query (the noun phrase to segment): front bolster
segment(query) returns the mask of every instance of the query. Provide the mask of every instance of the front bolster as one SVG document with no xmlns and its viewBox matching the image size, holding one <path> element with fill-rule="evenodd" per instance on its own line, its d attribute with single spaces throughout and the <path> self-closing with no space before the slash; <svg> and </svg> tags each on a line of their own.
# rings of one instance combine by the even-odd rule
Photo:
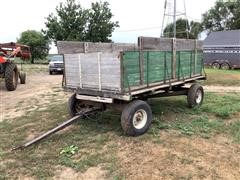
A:
<svg viewBox="0 0 240 180">
<path fill-rule="evenodd" d="M 97 96 L 93 96 L 81 95 L 77 94 L 76 97 L 77 99 L 91 101 L 99 102 L 108 103 L 113 103 L 113 98 L 108 98 Z"/>
</svg>

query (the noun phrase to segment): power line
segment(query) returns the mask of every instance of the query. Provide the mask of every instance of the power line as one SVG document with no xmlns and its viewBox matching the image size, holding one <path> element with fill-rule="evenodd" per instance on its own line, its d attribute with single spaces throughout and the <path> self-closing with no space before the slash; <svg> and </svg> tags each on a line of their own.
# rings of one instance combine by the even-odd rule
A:
<svg viewBox="0 0 240 180">
<path fill-rule="evenodd" d="M 114 31 L 115 32 L 133 32 L 146 30 L 159 29 L 160 27 L 161 26 L 157 26 L 155 27 L 150 27 L 135 29 L 124 30 Z M 187 33 L 187 31 L 176 31 L 176 34 Z M 162 33 L 165 34 L 169 34 L 173 32 L 164 32 L 166 33 Z"/>
<path fill-rule="evenodd" d="M 142 31 L 149 30 L 158 29 L 162 27 L 160 26 L 156 26 L 152 27 L 148 27 L 135 29 L 121 30 L 117 30 L 113 32 L 125 32 L 138 31 Z"/>
<path fill-rule="evenodd" d="M 194 18 L 190 16 L 187 15 L 187 18 L 195 21 L 201 22 L 201 19 Z"/>
</svg>

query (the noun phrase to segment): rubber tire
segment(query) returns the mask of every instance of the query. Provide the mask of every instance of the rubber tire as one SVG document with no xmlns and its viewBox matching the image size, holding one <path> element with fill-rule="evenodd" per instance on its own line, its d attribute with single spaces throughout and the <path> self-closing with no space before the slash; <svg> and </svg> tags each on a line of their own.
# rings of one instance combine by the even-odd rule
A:
<svg viewBox="0 0 240 180">
<path fill-rule="evenodd" d="M 49 74 L 52 75 L 54 73 L 51 71 L 49 71 Z"/>
<path fill-rule="evenodd" d="M 9 91 L 13 91 L 17 88 L 18 80 L 18 72 L 17 65 L 13 63 L 9 63 L 6 65 L 5 74 L 5 85 L 7 90 Z M 15 82 L 14 84 L 14 80 L 15 78 Z M 14 73 L 15 71 L 15 75 Z"/>
<path fill-rule="evenodd" d="M 211 67 L 214 69 L 220 69 L 220 64 L 217 62 L 213 62 L 215 63 L 212 63 Z"/>
<path fill-rule="evenodd" d="M 201 105 L 203 101 L 204 97 L 204 92 L 203 87 L 198 84 L 195 84 L 191 85 L 190 89 L 189 87 L 187 98 L 188 106 L 191 108 L 197 107 Z M 198 90 L 200 90 L 202 94 L 202 98 L 199 104 L 198 102 L 197 104 L 196 99 L 197 98 L 196 95 Z"/>
<path fill-rule="evenodd" d="M 228 63 L 224 63 L 220 65 L 222 66 L 220 68 L 224 70 L 229 70 L 231 68 L 229 64 Z M 227 68 L 222 68 L 225 66 Z"/>
<path fill-rule="evenodd" d="M 133 136 L 138 136 L 144 134 L 149 128 L 151 124 L 152 120 L 152 114 L 151 107 L 145 102 L 141 100 L 135 100 L 126 105 L 122 112 L 121 119 L 121 125 L 123 130 L 126 135 Z M 147 121 L 144 127 L 140 129 L 136 129 L 133 124 L 133 117 L 136 111 L 140 109 L 144 109 L 147 114 Z"/>
<path fill-rule="evenodd" d="M 19 74 L 20 84 L 25 84 L 26 82 L 26 73 L 24 72 L 20 72 Z"/>
<path fill-rule="evenodd" d="M 72 117 L 76 116 L 77 111 L 76 110 L 76 105 L 77 101 L 78 101 L 80 100 L 76 99 L 76 94 L 75 93 L 69 98 L 68 103 L 68 111 L 70 116 Z"/>
</svg>

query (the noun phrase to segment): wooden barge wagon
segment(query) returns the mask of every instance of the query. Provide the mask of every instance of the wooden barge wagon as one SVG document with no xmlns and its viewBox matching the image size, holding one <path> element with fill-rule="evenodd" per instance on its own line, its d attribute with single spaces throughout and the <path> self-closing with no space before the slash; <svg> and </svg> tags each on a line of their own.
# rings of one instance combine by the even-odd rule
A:
<svg viewBox="0 0 240 180">
<path fill-rule="evenodd" d="M 72 117 L 96 107 L 103 110 L 110 108 L 120 109 L 122 111 L 121 120 L 121 124 L 124 131 L 127 135 L 136 136 L 145 133 L 149 128 L 152 121 L 152 112 L 150 107 L 146 101 L 148 98 L 180 95 L 186 95 L 189 107 L 193 107 L 201 105 L 204 95 L 203 89 L 200 85 L 195 83 L 196 80 L 202 80 L 206 79 L 203 69 L 202 46 L 202 42 L 197 40 L 161 38 L 139 37 L 138 44 L 106 43 L 78 42 L 73 42 L 61 41 L 57 43 L 59 54 L 63 54 L 64 58 L 64 89 L 71 90 L 75 93 L 69 98 L 69 112 Z M 189 89 L 184 86 L 187 83 L 192 83 Z"/>
</svg>

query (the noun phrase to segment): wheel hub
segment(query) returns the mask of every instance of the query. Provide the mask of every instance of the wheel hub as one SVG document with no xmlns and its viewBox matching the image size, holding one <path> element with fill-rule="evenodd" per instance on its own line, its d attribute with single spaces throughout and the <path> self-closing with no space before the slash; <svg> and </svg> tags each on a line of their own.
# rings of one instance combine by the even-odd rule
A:
<svg viewBox="0 0 240 180">
<path fill-rule="evenodd" d="M 196 94 L 196 103 L 199 104 L 201 103 L 202 99 L 202 94 L 201 90 L 198 90 Z"/>
<path fill-rule="evenodd" d="M 133 117 L 133 125 L 136 129 L 140 129 L 144 127 L 146 125 L 147 119 L 147 114 L 145 110 L 141 109 L 137 111 L 136 111 Z"/>
</svg>

